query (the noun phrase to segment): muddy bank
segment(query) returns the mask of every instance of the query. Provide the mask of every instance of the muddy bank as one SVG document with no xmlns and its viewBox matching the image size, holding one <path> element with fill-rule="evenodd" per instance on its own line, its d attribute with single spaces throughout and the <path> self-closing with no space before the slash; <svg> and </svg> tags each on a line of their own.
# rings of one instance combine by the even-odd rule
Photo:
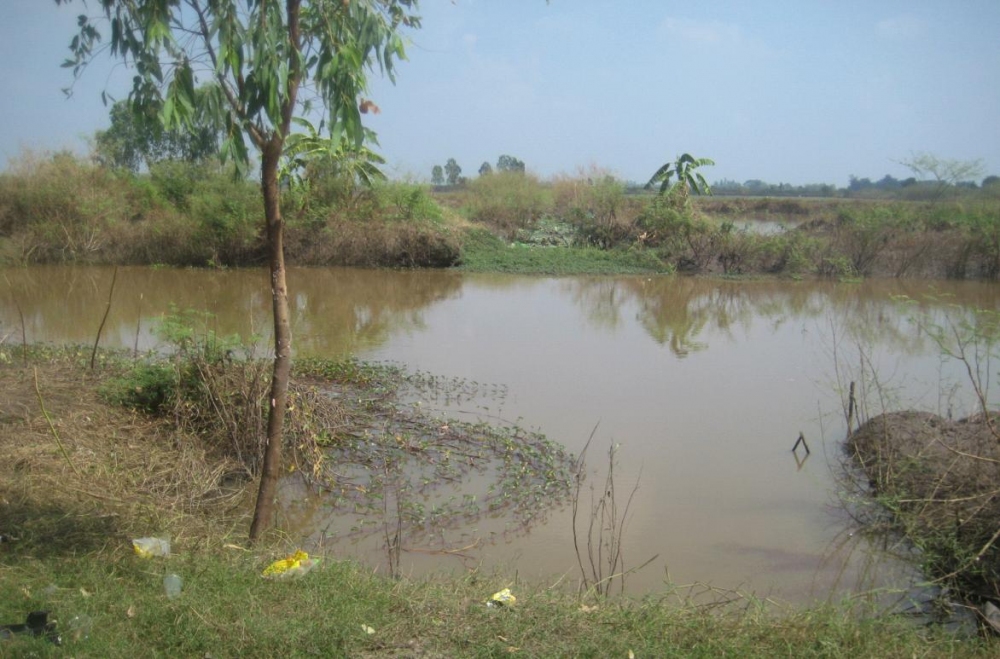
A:
<svg viewBox="0 0 1000 659">
<path fill-rule="evenodd" d="M 954 421 L 929 413 L 905 411 L 883 414 L 868 421 L 848 441 L 848 446 L 869 480 L 874 496 L 892 513 L 899 528 L 917 547 L 931 576 L 958 585 L 968 597 L 979 600 L 1000 598 L 1000 550 L 997 546 L 1000 535 L 1000 417 L 977 417 Z"/>
</svg>

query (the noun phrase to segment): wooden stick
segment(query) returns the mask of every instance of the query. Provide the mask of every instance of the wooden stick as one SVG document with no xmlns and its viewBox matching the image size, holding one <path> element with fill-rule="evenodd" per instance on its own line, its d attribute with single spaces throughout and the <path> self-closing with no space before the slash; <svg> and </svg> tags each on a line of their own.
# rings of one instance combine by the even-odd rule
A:
<svg viewBox="0 0 1000 659">
<path fill-rule="evenodd" d="M 90 363 L 90 369 L 93 370 L 95 365 L 96 354 L 101 335 L 111 308 L 112 300 L 118 271 L 118 267 L 116 266 L 113 273 L 113 276 L 110 288 L 108 302 L 104 314 L 100 323 L 92 352 Z"/>
<path fill-rule="evenodd" d="M 803 432 L 800 431 L 799 435 L 793 447 L 792 452 L 794 453 L 801 444 L 805 450 L 808 456 L 811 452 L 805 440 Z"/>
<path fill-rule="evenodd" d="M 855 413 L 856 404 L 855 391 L 855 382 L 851 381 L 849 388 L 849 398 L 847 418 L 847 437 L 851 437 L 852 431 L 853 421 Z"/>
</svg>

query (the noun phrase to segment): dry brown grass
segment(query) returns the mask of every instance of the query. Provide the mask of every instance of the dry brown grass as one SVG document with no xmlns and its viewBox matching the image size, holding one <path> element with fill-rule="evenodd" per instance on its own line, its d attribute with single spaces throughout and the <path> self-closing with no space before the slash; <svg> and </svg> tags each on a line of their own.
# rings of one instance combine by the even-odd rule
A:
<svg viewBox="0 0 1000 659">
<path fill-rule="evenodd" d="M 169 422 L 105 404 L 97 394 L 100 376 L 67 363 L 43 363 L 30 367 L 5 365 L 0 368 L 0 465 L 0 521 L 19 536 L 17 541 L 43 548 L 84 549 L 73 543 L 97 537 L 95 527 L 103 530 L 106 537 L 144 535 L 169 527 L 176 536 L 208 537 L 209 525 L 217 537 L 228 535 L 220 529 L 242 528 L 252 493 L 245 478 L 232 478 L 242 470 L 235 460 L 207 446 L 197 435 L 175 429 Z M 35 389 L 35 372 L 42 401 L 67 452 L 64 458 L 42 411 Z"/>
</svg>

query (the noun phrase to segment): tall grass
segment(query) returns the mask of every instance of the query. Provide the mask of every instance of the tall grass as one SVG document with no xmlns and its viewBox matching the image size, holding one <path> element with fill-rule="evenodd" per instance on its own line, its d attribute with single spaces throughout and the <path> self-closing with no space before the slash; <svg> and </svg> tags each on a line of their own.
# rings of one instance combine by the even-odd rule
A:
<svg viewBox="0 0 1000 659">
<path fill-rule="evenodd" d="M 23 155 L 0 179 L 0 261 L 11 263 L 68 263 L 163 264 L 190 266 L 235 266 L 259 264 L 263 260 L 262 211 L 259 188 L 255 181 L 234 178 L 232 170 L 205 163 L 162 162 L 140 175 L 106 169 L 64 152 L 50 156 Z M 315 182 L 308 195 L 287 190 L 284 203 L 288 234 L 286 256 L 291 263 L 309 265 L 426 266 L 443 267 L 458 261 L 458 240 L 443 222 L 441 210 L 422 186 L 403 183 L 386 183 L 367 189 L 329 178 Z"/>
<path fill-rule="evenodd" d="M 535 175 L 529 173 L 513 172 L 500 172 L 477 178 L 467 185 L 466 210 L 469 220 L 486 225 L 496 232 L 512 239 L 518 230 L 530 228 L 545 214 L 551 210 L 551 196 Z"/>
</svg>

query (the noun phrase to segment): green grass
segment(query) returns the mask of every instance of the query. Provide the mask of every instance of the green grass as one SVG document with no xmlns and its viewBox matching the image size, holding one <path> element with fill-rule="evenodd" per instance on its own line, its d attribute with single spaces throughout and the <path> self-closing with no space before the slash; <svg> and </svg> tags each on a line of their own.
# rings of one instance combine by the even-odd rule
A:
<svg viewBox="0 0 1000 659">
<path fill-rule="evenodd" d="M 461 270 L 472 272 L 499 272 L 525 274 L 564 275 L 597 274 L 633 274 L 670 273 L 671 269 L 649 252 L 632 250 L 605 250 L 589 247 L 561 247 L 530 245 L 517 243 L 510 245 L 485 230 L 475 230 L 468 233 L 463 244 Z"/>
<path fill-rule="evenodd" d="M 108 538 L 108 548 L 90 553 L 38 559 L 8 550 L 0 572 L 0 621 L 20 622 L 30 610 L 48 609 L 67 639 L 62 649 L 38 638 L 0 642 L 0 656 L 133 657 L 137 656 L 216 657 L 378 657 L 628 657 L 630 651 L 637 657 L 871 657 L 996 656 L 997 642 L 977 639 L 961 640 L 910 625 L 901 619 L 858 619 L 846 608 L 831 607 L 773 616 L 759 603 L 744 600 L 723 614 L 663 600 L 613 601 L 585 611 L 575 596 L 475 572 L 415 581 L 396 581 L 372 573 L 352 563 L 329 560 L 296 581 L 268 581 L 259 575 L 272 557 L 234 549 L 180 549 L 168 559 L 142 559 L 134 556 L 123 538 Z M 518 600 L 514 607 L 494 609 L 484 605 L 490 594 L 509 585 Z M 181 574 L 185 584 L 180 598 L 167 600 L 162 583 L 165 572 Z M 66 621 L 75 616 L 88 616 L 92 624 L 88 638 L 70 639 Z"/>
</svg>

